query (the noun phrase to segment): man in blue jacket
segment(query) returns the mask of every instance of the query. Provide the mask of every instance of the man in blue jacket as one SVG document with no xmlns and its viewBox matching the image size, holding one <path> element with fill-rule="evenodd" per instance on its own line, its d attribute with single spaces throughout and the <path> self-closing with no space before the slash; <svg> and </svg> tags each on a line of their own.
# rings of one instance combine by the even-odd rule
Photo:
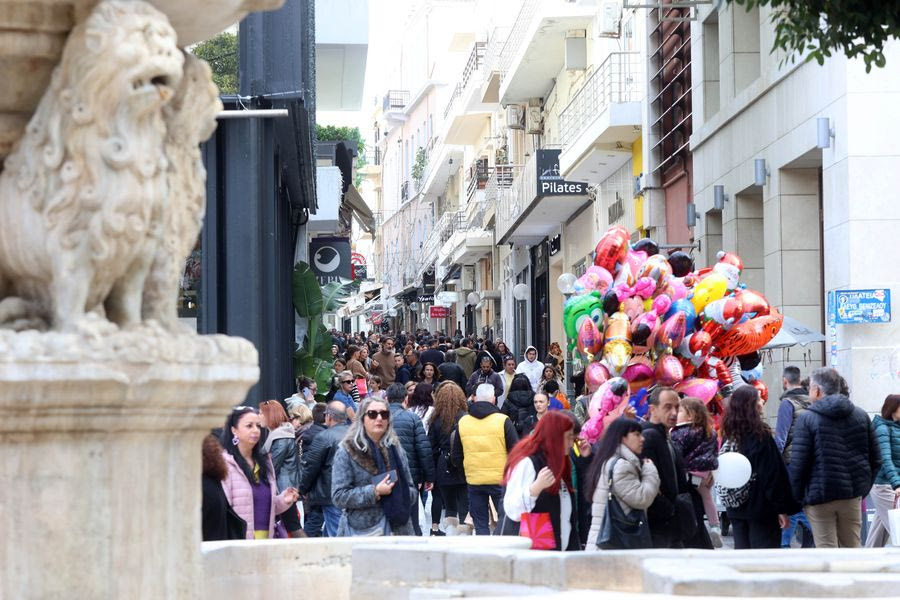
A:
<svg viewBox="0 0 900 600">
<path fill-rule="evenodd" d="M 406 410 L 402 404 L 406 397 L 406 390 L 404 385 L 395 382 L 388 388 L 386 393 L 391 413 L 392 427 L 397 436 L 406 455 L 414 485 L 421 491 L 431 491 L 434 480 L 434 464 L 431 446 L 420 418 L 414 413 Z M 413 503 L 411 510 L 411 519 L 416 535 L 422 535 L 419 520 L 418 503 Z"/>
<path fill-rule="evenodd" d="M 812 529 L 816 548 L 860 547 L 861 499 L 869 493 L 880 465 L 879 451 L 871 421 L 862 409 L 854 405 L 842 391 L 843 378 L 832 368 L 820 368 L 811 373 L 809 391 L 810 406 L 796 417 L 790 461 L 788 467 L 795 499 L 801 502 Z"/>
</svg>

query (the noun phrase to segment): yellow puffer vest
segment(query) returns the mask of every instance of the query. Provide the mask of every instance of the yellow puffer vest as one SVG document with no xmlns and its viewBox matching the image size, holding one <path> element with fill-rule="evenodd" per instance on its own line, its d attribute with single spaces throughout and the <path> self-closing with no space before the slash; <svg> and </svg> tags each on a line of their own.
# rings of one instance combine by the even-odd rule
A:
<svg viewBox="0 0 900 600">
<path fill-rule="evenodd" d="M 507 455 L 504 423 L 508 417 L 501 413 L 493 413 L 482 419 L 467 415 L 460 419 L 458 426 L 459 439 L 463 446 L 464 460 L 464 466 L 466 481 L 469 485 L 498 485 L 502 482 Z"/>
</svg>

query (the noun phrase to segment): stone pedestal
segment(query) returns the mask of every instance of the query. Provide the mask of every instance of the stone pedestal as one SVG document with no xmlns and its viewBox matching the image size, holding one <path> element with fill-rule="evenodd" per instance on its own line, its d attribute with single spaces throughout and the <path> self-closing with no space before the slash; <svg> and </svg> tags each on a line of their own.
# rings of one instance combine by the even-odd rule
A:
<svg viewBox="0 0 900 600">
<path fill-rule="evenodd" d="M 231 406 L 240 403 L 258 377 L 257 352 L 248 341 L 223 336 L 171 335 L 147 328 L 90 339 L 57 333 L 0 333 L 0 529 L 4 533 L 0 551 L 0 598 L 193 598 L 202 596 L 202 567 L 200 559 L 201 439 L 211 428 L 221 427 Z"/>
</svg>

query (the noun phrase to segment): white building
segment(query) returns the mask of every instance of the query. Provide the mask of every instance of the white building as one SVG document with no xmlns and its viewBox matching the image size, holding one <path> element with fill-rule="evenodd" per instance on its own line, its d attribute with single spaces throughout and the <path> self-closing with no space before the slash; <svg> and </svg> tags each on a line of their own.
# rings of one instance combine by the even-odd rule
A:
<svg viewBox="0 0 900 600">
<path fill-rule="evenodd" d="M 891 43 L 886 50 L 887 66 L 867 74 L 863 62 L 848 60 L 841 54 L 824 63 L 786 61 L 782 52 L 771 52 L 774 30 L 767 7 L 747 12 L 743 7 L 731 5 L 718 11 L 707 5 L 691 28 L 694 41 L 693 73 L 694 129 L 690 140 L 694 165 L 693 194 L 699 217 L 694 231 L 702 249 L 698 266 L 711 263 L 718 248 L 739 253 L 744 262 L 743 282 L 762 293 L 786 315 L 828 335 L 826 344 L 813 344 L 806 353 L 800 348 L 774 351 L 765 380 L 775 398 L 780 390 L 781 367 L 796 363 L 804 374 L 824 363 L 835 366 L 849 380 L 853 401 L 870 411 L 878 410 L 887 394 L 896 392 L 900 383 L 900 327 L 895 319 L 887 323 L 829 326 L 825 297 L 832 290 L 887 288 L 895 296 L 900 290 L 898 273 L 889 266 L 900 249 L 900 204 L 893 199 L 900 184 L 900 121 L 897 109 L 900 98 L 900 44 Z"/>
</svg>

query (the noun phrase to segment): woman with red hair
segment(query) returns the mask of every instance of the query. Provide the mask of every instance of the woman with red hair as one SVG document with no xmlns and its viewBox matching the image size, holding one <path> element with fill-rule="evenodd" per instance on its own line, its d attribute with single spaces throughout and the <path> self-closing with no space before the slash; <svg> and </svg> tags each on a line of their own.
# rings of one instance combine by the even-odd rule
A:
<svg viewBox="0 0 900 600">
<path fill-rule="evenodd" d="M 505 529 L 519 529 L 523 513 L 548 513 L 552 526 L 557 550 L 579 550 L 579 544 L 576 524 L 577 518 L 573 501 L 573 488 L 569 453 L 575 441 L 574 421 L 564 413 L 554 411 L 546 414 L 537 424 L 532 434 L 521 439 L 509 455 L 503 483 L 506 487 L 503 505 L 508 522 L 504 524 L 504 534 L 514 533 Z"/>
</svg>

